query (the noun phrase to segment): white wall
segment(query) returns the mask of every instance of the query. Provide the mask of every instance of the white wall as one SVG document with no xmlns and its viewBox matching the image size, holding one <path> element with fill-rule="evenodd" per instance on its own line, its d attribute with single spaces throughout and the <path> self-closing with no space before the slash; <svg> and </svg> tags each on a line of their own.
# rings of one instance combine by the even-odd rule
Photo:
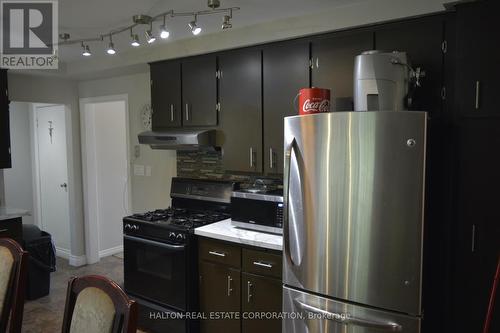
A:
<svg viewBox="0 0 500 333">
<path fill-rule="evenodd" d="M 28 210 L 33 215 L 23 217 L 23 223 L 34 224 L 33 211 L 34 213 L 33 188 L 32 153 L 31 143 L 32 137 L 30 122 L 31 108 L 30 103 L 18 102 L 10 102 L 10 125 L 11 147 L 12 169 L 4 169 L 5 204 L 9 207 L 19 208 Z"/>
<path fill-rule="evenodd" d="M 93 117 L 95 140 L 95 156 L 98 190 L 97 196 L 98 204 L 99 240 L 99 252 L 102 253 L 121 246 L 123 242 L 122 231 L 122 219 L 127 213 L 127 202 L 125 202 L 126 180 L 128 176 L 127 162 L 127 128 L 126 105 L 124 101 L 94 103 Z M 91 147 L 86 147 L 88 152 Z"/>
<path fill-rule="evenodd" d="M 10 101 L 23 102 L 58 104 L 64 104 L 70 111 L 66 118 L 67 141 L 68 175 L 68 184 L 70 216 L 71 252 L 72 256 L 82 256 L 84 252 L 83 201 L 81 163 L 80 140 L 80 132 L 77 83 L 71 80 L 45 76 L 36 76 L 13 73 L 9 71 L 8 75 L 9 97 Z"/>
<path fill-rule="evenodd" d="M 140 112 L 142 108 L 146 103 L 150 103 L 150 82 L 149 73 L 137 74 L 117 77 L 108 79 L 85 81 L 79 82 L 78 89 L 80 98 L 94 97 L 127 94 L 129 103 L 129 117 L 130 151 L 129 156 L 131 157 L 130 166 L 133 171 L 133 164 L 151 166 L 151 176 L 147 177 L 143 176 L 132 176 L 131 186 L 132 200 L 132 211 L 137 212 L 165 207 L 170 204 L 169 192 L 170 188 L 171 178 L 176 175 L 176 154 L 174 151 L 158 150 L 153 150 L 144 145 L 140 145 L 140 157 L 134 158 L 134 146 L 138 146 L 138 141 L 137 134 L 145 130 L 142 126 L 140 116 Z"/>
</svg>

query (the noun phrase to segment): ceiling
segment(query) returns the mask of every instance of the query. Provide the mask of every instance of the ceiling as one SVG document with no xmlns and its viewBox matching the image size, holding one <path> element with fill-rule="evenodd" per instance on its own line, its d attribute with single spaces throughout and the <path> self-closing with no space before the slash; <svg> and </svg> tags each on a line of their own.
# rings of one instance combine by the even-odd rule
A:
<svg viewBox="0 0 500 333">
<path fill-rule="evenodd" d="M 132 24 L 132 16 L 136 14 L 147 14 L 153 16 L 171 9 L 175 11 L 195 11 L 208 9 L 206 0 L 84 0 L 59 0 L 59 32 L 65 32 L 70 34 L 72 39 L 96 37 L 111 30 Z M 242 9 L 233 13 L 233 29 L 279 19 L 296 17 L 361 2 L 373 1 L 375 0 L 221 0 L 221 7 L 238 7 Z M 142 43 L 140 48 L 153 47 L 158 44 L 168 43 L 174 40 L 186 38 L 196 38 L 187 29 L 187 23 L 192 19 L 188 17 L 179 17 L 166 20 L 171 34 L 169 39 L 165 40 L 157 39 L 154 45 L 145 45 L 144 35 L 145 27 L 138 28 L 134 33 L 138 33 Z M 225 33 L 220 29 L 223 14 L 216 15 L 200 16 L 198 21 L 203 30 L 201 34 L 216 33 Z M 59 55 L 62 62 L 70 62 L 82 59 L 80 45 L 60 46 Z M 129 33 L 125 32 L 112 38 L 118 53 L 122 50 L 131 50 Z M 104 53 L 107 43 L 97 42 L 90 42 L 92 57 L 110 57 Z M 156 22 L 153 29 L 157 31 L 161 22 Z"/>
</svg>

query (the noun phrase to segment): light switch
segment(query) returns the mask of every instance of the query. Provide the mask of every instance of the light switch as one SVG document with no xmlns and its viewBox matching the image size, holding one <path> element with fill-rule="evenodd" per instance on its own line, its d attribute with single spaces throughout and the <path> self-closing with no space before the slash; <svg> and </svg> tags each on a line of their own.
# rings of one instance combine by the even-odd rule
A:
<svg viewBox="0 0 500 333">
<path fill-rule="evenodd" d="M 140 156 L 140 145 L 135 145 L 134 148 L 134 155 L 135 159 L 138 159 Z"/>
<path fill-rule="evenodd" d="M 145 170 L 144 165 L 140 165 L 134 164 L 134 175 L 137 176 L 144 176 L 145 174 Z"/>
<path fill-rule="evenodd" d="M 148 165 L 147 167 L 146 165 L 145 174 L 146 177 L 150 177 L 151 175 L 151 166 Z"/>
</svg>

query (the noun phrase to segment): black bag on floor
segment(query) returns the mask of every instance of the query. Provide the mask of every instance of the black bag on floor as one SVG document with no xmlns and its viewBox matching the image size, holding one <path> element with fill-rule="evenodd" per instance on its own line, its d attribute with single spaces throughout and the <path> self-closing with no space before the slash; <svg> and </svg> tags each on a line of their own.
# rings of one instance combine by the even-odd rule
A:
<svg viewBox="0 0 500 333">
<path fill-rule="evenodd" d="M 56 264 L 55 251 L 50 234 L 44 231 L 41 231 L 36 225 L 23 225 L 23 241 L 24 249 L 29 252 L 28 277 L 27 281 L 26 298 L 28 300 L 33 300 L 48 295 L 50 290 L 50 273 L 56 271 Z"/>
</svg>

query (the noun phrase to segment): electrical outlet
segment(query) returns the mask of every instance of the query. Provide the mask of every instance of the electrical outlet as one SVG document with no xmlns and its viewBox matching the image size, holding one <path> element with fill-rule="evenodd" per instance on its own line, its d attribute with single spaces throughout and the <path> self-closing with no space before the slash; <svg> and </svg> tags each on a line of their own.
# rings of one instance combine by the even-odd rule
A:
<svg viewBox="0 0 500 333">
<path fill-rule="evenodd" d="M 145 174 L 145 169 L 144 165 L 140 165 L 134 164 L 134 175 L 137 176 L 144 176 Z"/>
</svg>

